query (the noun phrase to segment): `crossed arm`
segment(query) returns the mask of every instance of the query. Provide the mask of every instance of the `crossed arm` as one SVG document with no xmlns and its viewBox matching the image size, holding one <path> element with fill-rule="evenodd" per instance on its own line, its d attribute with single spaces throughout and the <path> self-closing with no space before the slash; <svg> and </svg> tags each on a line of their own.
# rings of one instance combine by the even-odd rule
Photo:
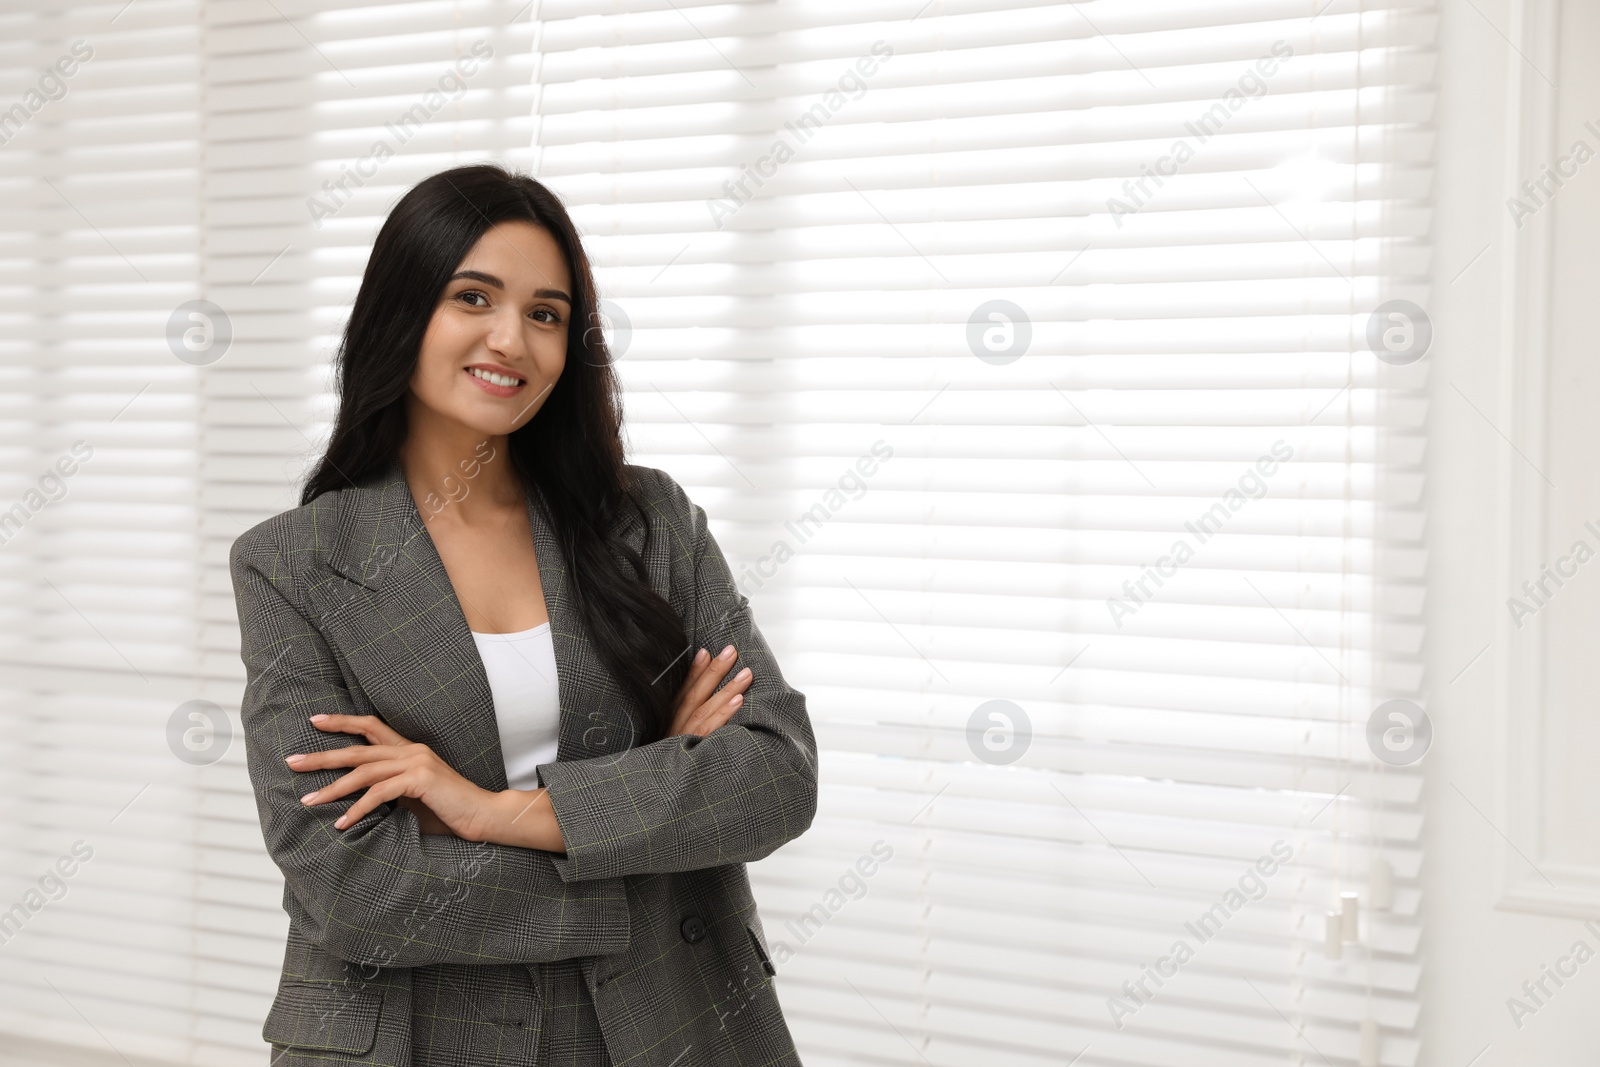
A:
<svg viewBox="0 0 1600 1067">
<path fill-rule="evenodd" d="M 284 760 L 295 772 L 354 767 L 332 784 L 301 796 L 302 804 L 322 805 L 365 791 L 333 824 L 340 831 L 382 804 L 393 800 L 417 814 L 423 834 L 452 834 L 469 841 L 524 847 L 564 854 L 567 845 L 545 789 L 489 791 L 463 777 L 426 745 L 410 742 L 377 715 L 317 714 L 308 720 L 319 730 L 363 736 L 369 744 L 291 755 Z M 749 667 L 741 670 L 727 686 L 717 690 L 717 683 L 733 662 L 735 650 L 731 644 L 714 658 L 704 649 L 698 650 L 682 686 L 669 736 L 706 736 L 727 722 L 741 704 L 752 677 Z"/>
<path fill-rule="evenodd" d="M 566 854 L 552 857 L 558 876 L 572 884 L 632 874 L 693 870 L 761 859 L 808 828 L 815 816 L 818 786 L 816 745 L 803 695 L 787 684 L 706 522 L 704 512 L 664 473 L 663 495 L 656 505 L 663 535 L 673 539 L 676 604 L 694 647 L 714 649 L 732 645 L 753 676 L 745 697 L 724 726 L 703 737 L 677 736 L 601 757 L 540 765 L 539 778 L 562 829 Z M 711 668 L 719 678 L 726 668 Z"/>
<path fill-rule="evenodd" d="M 383 966 L 541 962 L 621 951 L 629 941 L 629 915 L 625 888 L 619 879 L 570 886 L 559 877 L 551 852 L 471 841 L 452 835 L 421 835 L 416 812 L 397 806 L 375 807 L 340 828 L 335 825 L 353 806 L 350 798 L 316 807 L 301 802 L 308 788 L 329 786 L 338 774 L 323 769 L 297 774 L 286 761 L 288 755 L 357 746 L 353 736 L 320 732 L 310 720 L 313 715 L 355 716 L 356 706 L 334 655 L 315 626 L 236 545 L 232 562 L 247 679 L 241 710 L 249 769 L 267 848 L 312 927 L 308 934 L 323 948 L 346 961 Z"/>
<path fill-rule="evenodd" d="M 392 966 L 541 962 L 621 951 L 630 936 L 624 876 L 701 869 L 762 858 L 810 826 L 817 803 L 816 747 L 802 695 L 786 684 L 698 508 L 668 479 L 666 535 L 675 539 L 688 602 L 678 604 L 696 647 L 736 649 L 733 663 L 710 660 L 690 677 L 714 683 L 742 661 L 752 674 L 723 688 L 724 716 L 693 708 L 704 737 L 690 730 L 616 754 L 543 765 L 540 790 L 490 794 L 486 821 L 457 824 L 467 832 L 421 834 L 426 807 L 349 796 L 362 786 L 302 802 L 308 792 L 322 794 L 342 776 L 336 760 L 295 770 L 287 758 L 401 746 L 362 745 L 341 727 L 361 717 L 333 652 L 307 617 L 266 574 L 283 555 L 276 546 L 235 544 L 231 560 L 248 682 L 241 708 L 249 768 L 268 849 L 312 923 L 319 945 L 343 959 Z M 367 769 L 385 760 L 350 755 L 346 766 Z M 441 781 L 456 773 L 441 762 L 430 771 Z M 330 730 L 310 720 L 320 713 L 339 726 Z"/>
</svg>

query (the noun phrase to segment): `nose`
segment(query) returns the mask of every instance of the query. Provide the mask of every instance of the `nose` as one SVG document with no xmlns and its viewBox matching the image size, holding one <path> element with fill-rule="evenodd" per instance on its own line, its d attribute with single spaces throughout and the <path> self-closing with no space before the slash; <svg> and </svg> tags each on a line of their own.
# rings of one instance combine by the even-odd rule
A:
<svg viewBox="0 0 1600 1067">
<path fill-rule="evenodd" d="M 519 358 L 524 354 L 524 338 L 520 314 L 513 308 L 503 308 L 489 318 L 484 340 L 488 348 L 495 353 L 512 359 Z"/>
</svg>

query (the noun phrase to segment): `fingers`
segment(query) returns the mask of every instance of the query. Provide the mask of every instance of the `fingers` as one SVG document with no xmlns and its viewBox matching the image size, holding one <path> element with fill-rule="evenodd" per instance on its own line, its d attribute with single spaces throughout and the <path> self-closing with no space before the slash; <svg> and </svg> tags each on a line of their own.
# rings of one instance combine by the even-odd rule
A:
<svg viewBox="0 0 1600 1067">
<path fill-rule="evenodd" d="M 398 746 L 352 745 L 341 748 L 306 754 L 297 754 L 286 757 L 285 761 L 292 769 L 299 771 L 358 766 L 370 763 L 403 758 L 409 755 L 408 751 Z"/>
<path fill-rule="evenodd" d="M 309 807 L 334 801 L 379 781 L 391 779 L 403 774 L 410 769 L 410 765 L 389 761 L 386 765 L 364 766 L 343 775 L 329 785 L 306 794 L 300 800 Z"/>
<path fill-rule="evenodd" d="M 680 689 L 671 735 L 694 734 L 704 736 L 727 722 L 743 703 L 743 691 L 749 687 L 753 676 L 747 667 L 719 690 L 718 686 L 736 660 L 738 651 L 731 643 L 713 658 L 706 649 L 698 649 Z"/>
<path fill-rule="evenodd" d="M 735 660 L 736 651 L 730 643 L 714 659 L 704 648 L 697 653 L 680 694 L 679 706 L 697 707 L 716 691 L 717 684 Z"/>
<path fill-rule="evenodd" d="M 705 648 L 699 648 L 691 658 L 690 664 L 684 680 L 680 685 L 680 694 L 685 691 L 694 683 L 710 660 L 709 654 Z"/>
<path fill-rule="evenodd" d="M 334 824 L 336 828 L 342 829 L 355 824 L 362 817 L 380 805 L 395 799 L 405 793 L 406 785 L 399 777 L 392 777 L 373 786 L 344 813 Z"/>
<path fill-rule="evenodd" d="M 327 732 L 338 732 L 361 735 L 369 741 L 369 745 L 353 745 L 306 754 L 294 754 L 286 757 L 286 764 L 297 771 L 359 766 L 378 761 L 400 758 L 426 746 L 414 745 L 376 716 L 332 715 L 319 715 L 309 718 L 313 725 Z"/>
<path fill-rule="evenodd" d="M 310 717 L 309 721 L 317 728 L 325 731 L 356 734 L 366 737 L 371 744 L 380 745 L 406 744 L 410 742 L 375 715 L 358 716 L 337 714 L 333 715 L 320 714 Z"/>
<path fill-rule="evenodd" d="M 743 703 L 743 695 L 753 680 L 753 674 L 749 668 L 743 668 L 728 684 L 705 701 L 691 714 L 686 732 L 705 736 L 727 722 Z"/>
</svg>

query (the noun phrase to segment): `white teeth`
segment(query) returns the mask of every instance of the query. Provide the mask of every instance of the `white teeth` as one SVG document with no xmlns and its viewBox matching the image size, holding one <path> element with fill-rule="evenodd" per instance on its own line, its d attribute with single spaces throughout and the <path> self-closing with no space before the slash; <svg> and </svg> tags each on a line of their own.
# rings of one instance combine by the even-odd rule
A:
<svg viewBox="0 0 1600 1067">
<path fill-rule="evenodd" d="M 492 384 L 503 386 L 516 386 L 522 384 L 522 380 L 478 368 L 468 368 L 469 373 Z"/>
</svg>

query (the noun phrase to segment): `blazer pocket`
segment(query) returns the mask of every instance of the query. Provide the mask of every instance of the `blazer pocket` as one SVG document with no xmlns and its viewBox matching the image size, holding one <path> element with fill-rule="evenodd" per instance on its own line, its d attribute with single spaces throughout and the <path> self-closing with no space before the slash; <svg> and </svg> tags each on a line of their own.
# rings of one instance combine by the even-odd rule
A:
<svg viewBox="0 0 1600 1067">
<path fill-rule="evenodd" d="M 265 1041 L 298 1048 L 311 1048 L 360 1054 L 368 1052 L 374 1045 L 383 997 L 379 991 L 346 988 L 343 984 L 282 981 L 263 1028 L 262 1035 Z"/>
<path fill-rule="evenodd" d="M 762 946 L 760 938 L 749 924 L 745 924 L 745 928 L 759 958 L 764 973 L 769 977 L 775 977 L 776 969 Z"/>
</svg>

